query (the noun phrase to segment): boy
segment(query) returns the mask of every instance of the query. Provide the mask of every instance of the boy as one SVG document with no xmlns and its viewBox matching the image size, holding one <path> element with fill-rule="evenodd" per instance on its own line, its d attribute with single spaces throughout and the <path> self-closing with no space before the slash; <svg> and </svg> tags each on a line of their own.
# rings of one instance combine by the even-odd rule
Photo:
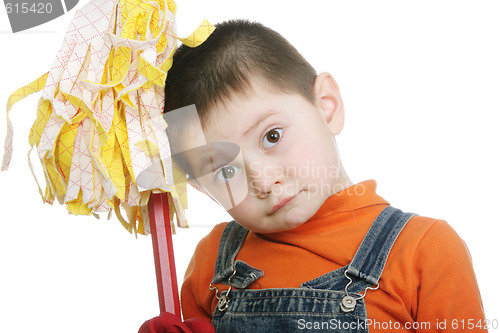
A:
<svg viewBox="0 0 500 333">
<path fill-rule="evenodd" d="M 446 222 L 404 213 L 392 207 L 375 192 L 375 180 L 353 184 L 342 166 L 334 138 L 343 129 L 344 109 L 338 86 L 329 73 L 317 74 L 308 62 L 279 34 L 258 24 L 245 21 L 230 21 L 218 25 L 214 33 L 200 46 L 192 49 L 182 46 L 177 52 L 166 82 L 166 114 L 185 112 L 185 116 L 171 118 L 169 137 L 178 162 L 186 171 L 192 184 L 221 204 L 237 222 L 219 224 L 199 243 L 186 273 L 181 295 L 184 318 L 205 318 L 211 321 L 217 332 L 288 332 L 306 330 L 324 331 L 385 332 L 483 331 L 484 317 L 480 296 L 468 251 L 464 243 Z M 186 106 L 195 105 L 201 124 L 197 127 L 195 118 Z M 161 318 L 151 320 L 159 324 Z"/>
</svg>

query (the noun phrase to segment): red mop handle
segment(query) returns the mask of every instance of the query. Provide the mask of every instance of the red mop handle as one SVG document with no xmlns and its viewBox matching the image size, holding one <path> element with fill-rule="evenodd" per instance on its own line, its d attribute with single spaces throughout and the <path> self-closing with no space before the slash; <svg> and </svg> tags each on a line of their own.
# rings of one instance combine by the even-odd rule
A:
<svg viewBox="0 0 500 333">
<path fill-rule="evenodd" d="M 160 313 L 169 312 L 181 319 L 180 302 L 176 275 L 172 237 L 169 212 L 169 207 L 167 193 L 160 193 L 156 194 L 152 194 L 149 201 L 149 216 L 153 247 L 156 275 L 160 309 Z"/>
</svg>

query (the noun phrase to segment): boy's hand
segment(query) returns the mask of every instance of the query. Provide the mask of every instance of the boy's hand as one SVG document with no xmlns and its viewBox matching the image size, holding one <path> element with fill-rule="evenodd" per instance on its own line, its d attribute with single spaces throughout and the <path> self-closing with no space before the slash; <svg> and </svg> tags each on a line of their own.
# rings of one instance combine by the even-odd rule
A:
<svg viewBox="0 0 500 333">
<path fill-rule="evenodd" d="M 183 322 L 174 315 L 170 313 L 164 313 L 161 315 L 153 318 L 143 323 L 138 332 L 139 333 L 215 333 L 215 329 L 207 319 L 203 318 L 192 318 Z"/>
</svg>

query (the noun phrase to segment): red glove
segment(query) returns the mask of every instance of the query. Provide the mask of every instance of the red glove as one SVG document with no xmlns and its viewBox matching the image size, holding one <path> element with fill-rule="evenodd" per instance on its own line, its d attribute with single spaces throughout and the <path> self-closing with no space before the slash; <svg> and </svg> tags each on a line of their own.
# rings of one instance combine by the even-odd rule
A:
<svg viewBox="0 0 500 333">
<path fill-rule="evenodd" d="M 210 321 L 204 318 L 192 318 L 183 322 L 174 315 L 170 313 L 164 313 L 161 315 L 153 318 L 143 323 L 138 332 L 139 333 L 215 333 L 215 330 Z"/>
</svg>

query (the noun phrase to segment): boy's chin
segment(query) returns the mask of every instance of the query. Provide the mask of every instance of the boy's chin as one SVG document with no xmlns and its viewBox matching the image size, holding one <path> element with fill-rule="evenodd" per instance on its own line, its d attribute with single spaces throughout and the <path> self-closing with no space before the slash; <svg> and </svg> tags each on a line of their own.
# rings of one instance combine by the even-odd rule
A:
<svg viewBox="0 0 500 333">
<path fill-rule="evenodd" d="M 244 222 L 240 224 L 251 230 L 258 233 L 265 234 L 284 232 L 292 230 L 299 227 L 308 221 L 309 219 L 305 217 L 301 217 L 300 215 L 294 215 L 286 216 L 289 214 L 285 214 L 285 216 L 276 216 L 273 220 L 268 220 L 266 224 L 262 225 L 247 225 L 246 226 Z"/>
<path fill-rule="evenodd" d="M 297 207 L 294 207 L 285 213 L 275 217 L 274 220 L 269 222 L 274 226 L 268 229 L 271 229 L 260 233 L 267 233 L 284 232 L 289 231 L 295 229 L 308 222 L 308 221 L 313 214 L 309 214 L 309 212 L 303 210 Z"/>
<path fill-rule="evenodd" d="M 306 212 L 301 211 L 298 209 L 293 209 L 289 211 L 288 211 L 286 215 L 285 214 L 283 223 L 288 227 L 286 230 L 291 230 L 296 228 L 302 225 L 308 221 L 312 216 L 314 214 L 309 214 Z"/>
</svg>

